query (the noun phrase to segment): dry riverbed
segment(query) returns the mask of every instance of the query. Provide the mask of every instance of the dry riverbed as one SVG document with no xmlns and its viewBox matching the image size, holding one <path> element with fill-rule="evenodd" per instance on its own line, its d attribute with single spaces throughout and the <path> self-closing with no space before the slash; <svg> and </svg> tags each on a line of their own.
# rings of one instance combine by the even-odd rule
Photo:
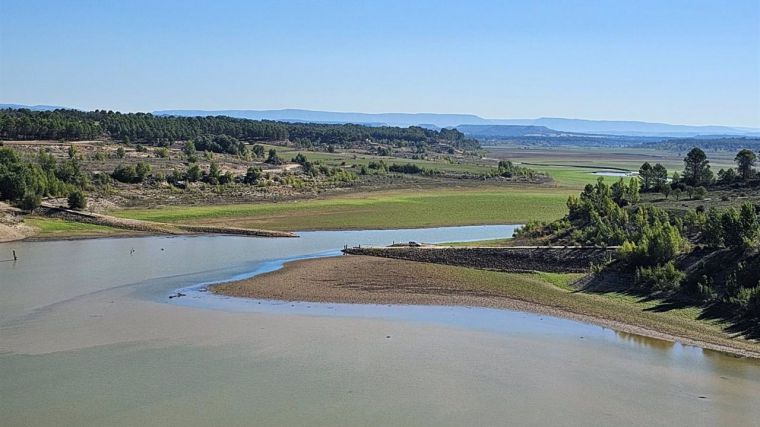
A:
<svg viewBox="0 0 760 427">
<path fill-rule="evenodd" d="M 537 313 L 587 322 L 625 332 L 731 353 L 742 356 L 760 358 L 760 346 L 755 342 L 729 336 L 719 325 L 693 319 L 676 312 L 657 313 L 634 301 L 595 293 L 573 292 L 566 284 L 581 275 L 547 275 L 543 273 L 502 273 L 466 268 L 364 256 L 343 256 L 337 257 L 298 261 L 286 264 L 283 269 L 245 280 L 213 286 L 213 292 L 225 295 L 250 298 L 295 301 L 385 304 L 446 305 L 499 308 Z"/>
</svg>

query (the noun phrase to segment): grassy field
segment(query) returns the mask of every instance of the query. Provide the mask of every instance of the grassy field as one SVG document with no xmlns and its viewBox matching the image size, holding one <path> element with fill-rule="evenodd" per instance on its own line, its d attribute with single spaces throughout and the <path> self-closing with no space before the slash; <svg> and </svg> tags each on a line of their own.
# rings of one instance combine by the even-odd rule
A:
<svg viewBox="0 0 760 427">
<path fill-rule="evenodd" d="M 71 221 L 59 219 L 36 217 L 25 218 L 24 222 L 29 225 L 38 228 L 39 232 L 34 236 L 40 238 L 53 238 L 104 237 L 135 234 L 135 232 L 99 225 Z"/>
<path fill-rule="evenodd" d="M 547 188 L 495 187 L 454 189 L 387 191 L 289 202 L 187 207 L 170 207 L 154 209 L 131 209 L 112 212 L 116 216 L 150 221 L 196 223 L 282 230 L 402 228 L 461 225 L 522 223 L 532 220 L 551 220 L 561 218 L 566 212 L 566 199 L 574 190 Z"/>
<path fill-rule="evenodd" d="M 685 337 L 720 345 L 728 345 L 760 352 L 760 344 L 738 339 L 733 339 L 723 330 L 728 325 L 723 322 L 699 319 L 702 310 L 696 307 L 656 310 L 664 305 L 663 301 L 655 299 L 645 299 L 635 296 L 615 292 L 605 293 L 591 293 L 574 290 L 569 284 L 581 276 L 576 274 L 561 274 L 539 273 L 529 274 L 503 273 L 459 267 L 440 266 L 444 276 L 456 275 L 478 287 L 497 290 L 502 296 L 543 305 L 578 314 L 582 314 L 637 326 L 671 335 Z"/>
<path fill-rule="evenodd" d="M 452 242 L 442 243 L 435 246 L 465 247 L 463 246 L 491 247 L 502 247 L 513 240 L 510 238 L 506 238 L 502 239 L 493 239 L 476 241 L 456 242 Z"/>
<path fill-rule="evenodd" d="M 684 153 L 659 150 L 635 148 L 581 148 L 565 147 L 545 148 L 539 147 L 529 148 L 506 144 L 485 147 L 491 157 L 499 159 L 507 159 L 527 166 L 533 169 L 549 174 L 559 186 L 580 189 L 586 184 L 596 182 L 597 176 L 591 174 L 601 169 L 637 171 L 644 162 L 652 164 L 661 163 L 668 169 L 669 173 L 682 170 Z M 733 160 L 734 153 L 722 152 L 709 152 L 708 154 L 713 171 L 717 173 L 720 168 L 731 167 L 735 166 Z M 605 177 L 605 181 L 612 182 L 619 178 L 613 177 Z"/>
</svg>

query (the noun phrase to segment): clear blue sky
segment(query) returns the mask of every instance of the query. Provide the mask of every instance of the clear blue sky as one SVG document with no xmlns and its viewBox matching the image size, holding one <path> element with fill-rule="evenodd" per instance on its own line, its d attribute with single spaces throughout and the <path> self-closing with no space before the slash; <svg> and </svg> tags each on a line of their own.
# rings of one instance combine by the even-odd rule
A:
<svg viewBox="0 0 760 427">
<path fill-rule="evenodd" d="M 263 109 L 300 108 L 343 111 L 472 113 L 491 118 L 559 117 L 644 120 L 688 124 L 719 124 L 760 127 L 760 0 L 702 1 L 377 1 L 84 1 L 0 0 L 0 102 L 56 105 L 134 111 L 177 108 L 202 109 Z"/>
</svg>

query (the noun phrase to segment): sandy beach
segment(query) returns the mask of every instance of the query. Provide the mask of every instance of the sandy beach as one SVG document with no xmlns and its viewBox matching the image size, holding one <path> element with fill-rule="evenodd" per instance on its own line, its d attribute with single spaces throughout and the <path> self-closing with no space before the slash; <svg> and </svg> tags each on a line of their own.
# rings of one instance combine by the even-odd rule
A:
<svg viewBox="0 0 760 427">
<path fill-rule="evenodd" d="M 649 316 L 639 324 L 638 319 L 612 309 L 600 309 L 591 314 L 579 307 L 561 302 L 547 302 L 535 297 L 529 292 L 522 294 L 512 288 L 489 285 L 460 274 L 464 268 L 365 256 L 342 256 L 290 262 L 279 270 L 244 280 L 217 285 L 212 288 L 214 292 L 225 295 L 248 298 L 293 301 L 377 304 L 445 305 L 498 308 L 543 314 L 591 323 L 621 331 L 748 357 L 760 358 L 760 345 L 743 339 L 731 339 L 728 334 L 718 334 L 669 325 L 667 320 Z M 536 279 L 534 285 L 528 275 L 528 286 L 546 286 L 545 282 Z"/>
</svg>

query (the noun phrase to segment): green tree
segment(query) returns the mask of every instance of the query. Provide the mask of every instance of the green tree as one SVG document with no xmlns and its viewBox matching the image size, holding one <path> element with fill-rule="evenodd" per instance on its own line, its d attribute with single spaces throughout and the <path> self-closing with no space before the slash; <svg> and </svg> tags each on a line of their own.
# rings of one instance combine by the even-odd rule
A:
<svg viewBox="0 0 760 427">
<path fill-rule="evenodd" d="M 683 178 L 686 184 L 693 186 L 705 185 L 709 185 L 713 179 L 713 175 L 710 169 L 709 161 L 704 151 L 697 147 L 694 147 L 686 156 L 684 159 L 684 174 Z"/>
<path fill-rule="evenodd" d="M 211 162 L 210 165 L 208 177 L 208 183 L 215 185 L 219 184 L 220 181 L 221 171 L 217 163 L 215 162 Z"/>
<path fill-rule="evenodd" d="M 758 221 L 758 216 L 755 207 L 752 203 L 746 202 L 740 208 L 739 219 L 742 229 L 742 239 L 745 247 L 752 247 L 756 245 L 758 237 L 760 236 L 760 221 Z"/>
<path fill-rule="evenodd" d="M 113 179 L 125 183 L 134 183 L 137 179 L 137 175 L 135 167 L 132 165 L 119 164 L 114 170 L 111 175 Z"/>
<path fill-rule="evenodd" d="M 271 148 L 268 153 L 268 158 L 264 161 L 269 164 L 278 165 L 282 163 L 282 161 L 278 155 L 276 149 L 272 148 Z"/>
<path fill-rule="evenodd" d="M 737 177 L 736 173 L 733 168 L 729 168 L 725 170 L 723 169 L 719 170 L 718 175 L 718 181 L 722 184 L 730 184 L 736 181 Z"/>
<path fill-rule="evenodd" d="M 744 242 L 743 238 L 742 223 L 739 214 L 735 208 L 731 207 L 724 212 L 721 218 L 721 225 L 722 223 L 724 241 L 727 247 L 734 248 L 739 248 L 743 246 Z"/>
<path fill-rule="evenodd" d="M 723 227 L 720 215 L 715 208 L 710 208 L 708 212 L 703 231 L 701 237 L 703 242 L 709 247 L 714 248 L 718 248 L 723 245 Z"/>
<path fill-rule="evenodd" d="M 87 204 L 87 199 L 85 195 L 82 191 L 78 190 L 74 190 L 69 194 L 68 199 L 68 205 L 70 209 L 81 210 L 86 208 Z"/>
<path fill-rule="evenodd" d="M 243 180 L 244 183 L 252 185 L 256 185 L 261 177 L 262 173 L 261 168 L 255 167 L 249 167 Z"/>
<path fill-rule="evenodd" d="M 169 156 L 169 152 L 168 148 L 164 147 L 160 147 L 155 150 L 156 156 L 159 158 L 168 158 Z"/>
<path fill-rule="evenodd" d="M 182 150 L 189 162 L 194 162 L 196 161 L 196 147 L 193 141 L 186 141 L 183 146 Z"/>
<path fill-rule="evenodd" d="M 199 181 L 202 177 L 202 172 L 199 166 L 199 165 L 194 163 L 187 169 L 186 174 L 187 181 L 191 182 L 195 182 Z"/>
<path fill-rule="evenodd" d="M 664 196 L 667 200 L 668 199 L 672 191 L 672 187 L 669 185 L 665 185 L 665 186 L 661 188 L 661 192 Z"/>
<path fill-rule="evenodd" d="M 700 186 L 696 188 L 695 187 L 692 197 L 695 199 L 700 200 L 704 199 L 708 192 L 706 188 L 704 186 Z"/>
<path fill-rule="evenodd" d="M 645 192 L 649 191 L 653 187 L 652 183 L 653 175 L 653 169 L 649 162 L 644 162 L 639 170 L 639 176 L 641 180 L 641 189 Z"/>
<path fill-rule="evenodd" d="M 262 145 L 256 144 L 252 146 L 252 151 L 256 158 L 263 158 L 264 156 L 265 149 Z"/>
<path fill-rule="evenodd" d="M 667 185 L 668 175 L 667 170 L 662 164 L 658 163 L 652 168 L 651 177 L 651 184 L 655 191 L 661 191 Z"/>
<path fill-rule="evenodd" d="M 122 159 L 125 157 L 126 153 L 123 147 L 118 147 L 116 151 L 116 156 L 117 158 Z"/>
<path fill-rule="evenodd" d="M 151 167 L 149 163 L 145 162 L 138 162 L 135 168 L 137 182 L 142 182 L 148 175 L 151 171 Z"/>
<path fill-rule="evenodd" d="M 751 178 L 754 174 L 753 168 L 756 162 L 757 158 L 756 154 L 752 150 L 746 149 L 741 149 L 737 154 L 734 160 L 735 160 L 739 174 L 743 180 L 747 180 Z"/>
<path fill-rule="evenodd" d="M 33 192 L 28 192 L 24 194 L 24 195 L 21 201 L 21 208 L 28 211 L 31 211 L 35 209 L 40 206 L 42 199 L 40 195 Z"/>
</svg>

